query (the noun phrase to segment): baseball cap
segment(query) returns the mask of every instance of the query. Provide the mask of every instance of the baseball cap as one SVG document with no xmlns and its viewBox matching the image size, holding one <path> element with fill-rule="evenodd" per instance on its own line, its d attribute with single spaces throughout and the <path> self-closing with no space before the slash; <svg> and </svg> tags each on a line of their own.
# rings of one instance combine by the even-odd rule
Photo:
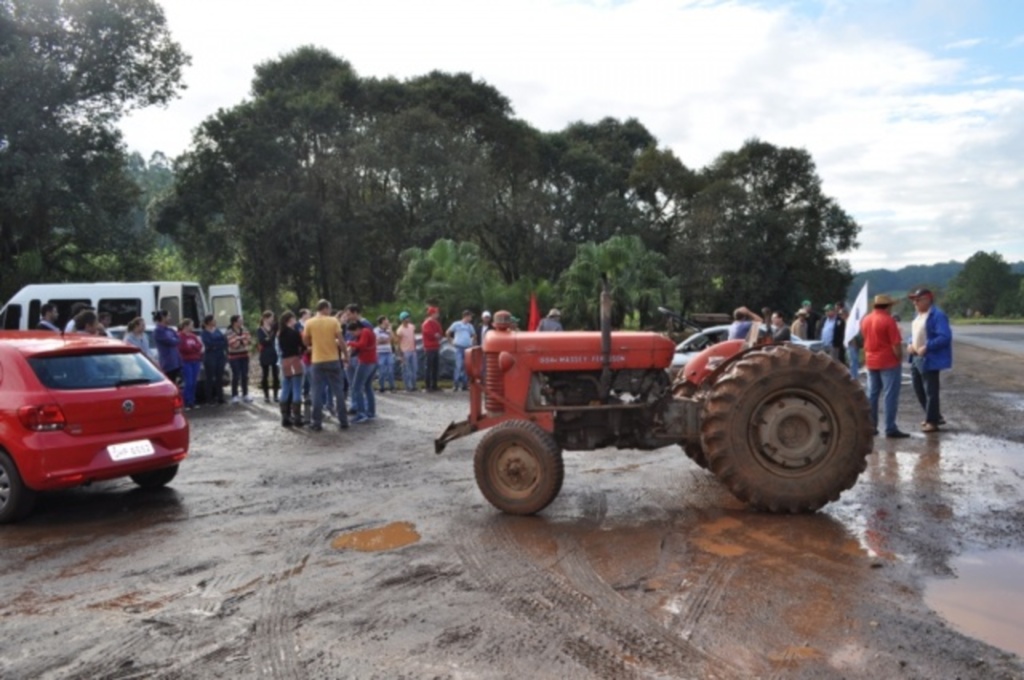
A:
<svg viewBox="0 0 1024 680">
<path fill-rule="evenodd" d="M 484 318 L 491 318 L 492 316 L 491 312 L 486 310 L 482 312 L 481 317 Z"/>
<path fill-rule="evenodd" d="M 908 298 L 913 300 L 917 298 L 926 296 L 934 298 L 934 296 L 931 290 L 926 288 L 921 288 L 914 291 L 908 295 Z"/>
<path fill-rule="evenodd" d="M 407 311 L 402 311 L 399 315 L 399 320 L 402 321 L 406 320 L 406 319 L 410 318 L 411 314 Z"/>
<path fill-rule="evenodd" d="M 812 305 L 811 301 L 809 300 L 804 300 L 802 304 L 802 306 L 806 306 L 808 307 Z"/>
</svg>

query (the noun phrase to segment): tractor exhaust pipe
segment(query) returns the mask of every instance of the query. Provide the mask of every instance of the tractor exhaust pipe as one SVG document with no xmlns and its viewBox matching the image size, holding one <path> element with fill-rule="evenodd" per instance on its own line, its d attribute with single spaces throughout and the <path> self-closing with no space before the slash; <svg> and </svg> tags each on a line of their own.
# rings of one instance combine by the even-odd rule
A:
<svg viewBox="0 0 1024 680">
<path fill-rule="evenodd" d="M 601 337 L 602 369 L 599 386 L 599 396 L 602 404 L 608 403 L 612 382 L 611 359 L 611 326 L 612 302 L 606 273 L 602 275 L 602 291 L 600 297 L 600 319 Z"/>
</svg>

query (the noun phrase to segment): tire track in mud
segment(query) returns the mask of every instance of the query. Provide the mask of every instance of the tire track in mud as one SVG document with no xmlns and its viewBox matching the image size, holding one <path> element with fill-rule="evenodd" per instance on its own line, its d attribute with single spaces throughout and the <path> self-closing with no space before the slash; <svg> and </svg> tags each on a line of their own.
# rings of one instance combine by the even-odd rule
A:
<svg viewBox="0 0 1024 680">
<path fill-rule="evenodd" d="M 603 580 L 581 550 L 573 549 L 559 562 L 559 566 L 575 586 L 596 600 L 602 602 L 609 612 L 616 615 L 619 622 L 626 622 L 631 629 L 649 636 L 661 656 L 672 658 L 683 652 L 697 656 L 708 664 L 707 674 L 700 677 L 749 677 L 728 660 L 692 642 L 693 631 L 704 615 L 721 600 L 735 567 L 731 565 L 727 568 L 719 563 L 710 578 L 703 579 L 697 588 L 699 594 L 682 618 L 683 626 L 680 635 L 670 630 L 656 620 L 648 611 L 625 598 L 610 584 Z M 715 675 L 716 669 L 722 675 Z"/>
<path fill-rule="evenodd" d="M 564 655 L 599 678 L 641 678 L 666 676 L 681 678 L 742 678 L 742 674 L 725 661 L 710 654 L 673 634 L 641 608 L 635 607 L 600 578 L 580 553 L 580 547 L 560 548 L 558 556 L 550 566 L 541 565 L 527 555 L 499 518 L 479 531 L 462 531 L 453 536 L 457 553 L 463 561 L 468 575 L 480 583 L 485 591 L 494 595 L 508 612 L 539 627 L 535 635 L 545 654 L 536 660 L 557 666 L 557 655 Z"/>
</svg>

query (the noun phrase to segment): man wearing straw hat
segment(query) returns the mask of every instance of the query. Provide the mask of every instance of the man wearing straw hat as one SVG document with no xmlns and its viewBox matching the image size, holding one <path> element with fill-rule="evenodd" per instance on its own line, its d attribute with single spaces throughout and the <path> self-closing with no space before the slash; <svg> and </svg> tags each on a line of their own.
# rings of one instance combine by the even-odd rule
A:
<svg viewBox="0 0 1024 680">
<path fill-rule="evenodd" d="M 890 313 L 894 301 L 888 294 L 881 294 L 874 297 L 874 310 L 861 320 L 861 333 L 864 339 L 865 363 L 868 373 L 868 396 L 870 404 L 872 421 L 878 435 L 878 412 L 880 394 L 883 399 L 886 421 L 885 434 L 886 438 L 907 438 L 908 434 L 899 430 L 896 421 L 902 373 L 903 342 L 898 325 Z"/>
</svg>

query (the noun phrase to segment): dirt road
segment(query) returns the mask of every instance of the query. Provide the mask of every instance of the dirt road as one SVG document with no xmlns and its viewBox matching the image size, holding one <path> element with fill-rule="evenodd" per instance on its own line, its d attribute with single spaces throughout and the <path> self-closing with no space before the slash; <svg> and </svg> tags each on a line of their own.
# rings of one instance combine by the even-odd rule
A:
<svg viewBox="0 0 1024 680">
<path fill-rule="evenodd" d="M 342 432 L 285 431 L 265 404 L 201 409 L 193 419 L 194 451 L 171 488 L 151 494 L 120 481 L 46 496 L 29 522 L 0 529 L 0 633 L 0 678 L 1023 678 L 1023 659 L 964 634 L 935 614 L 924 600 L 928 585 L 953 578 L 958 557 L 995 549 L 1024 551 L 1024 361 L 958 345 L 955 372 L 943 377 L 948 432 L 892 442 L 881 437 L 858 486 L 814 516 L 783 517 L 751 513 L 679 451 L 567 453 L 563 494 L 539 517 L 501 516 L 483 501 L 472 478 L 473 438 L 456 442 L 440 458 L 432 453 L 432 440 L 450 420 L 464 418 L 464 394 L 382 396 L 378 421 Z M 920 410 L 904 390 L 900 423 L 915 432 Z"/>
</svg>

